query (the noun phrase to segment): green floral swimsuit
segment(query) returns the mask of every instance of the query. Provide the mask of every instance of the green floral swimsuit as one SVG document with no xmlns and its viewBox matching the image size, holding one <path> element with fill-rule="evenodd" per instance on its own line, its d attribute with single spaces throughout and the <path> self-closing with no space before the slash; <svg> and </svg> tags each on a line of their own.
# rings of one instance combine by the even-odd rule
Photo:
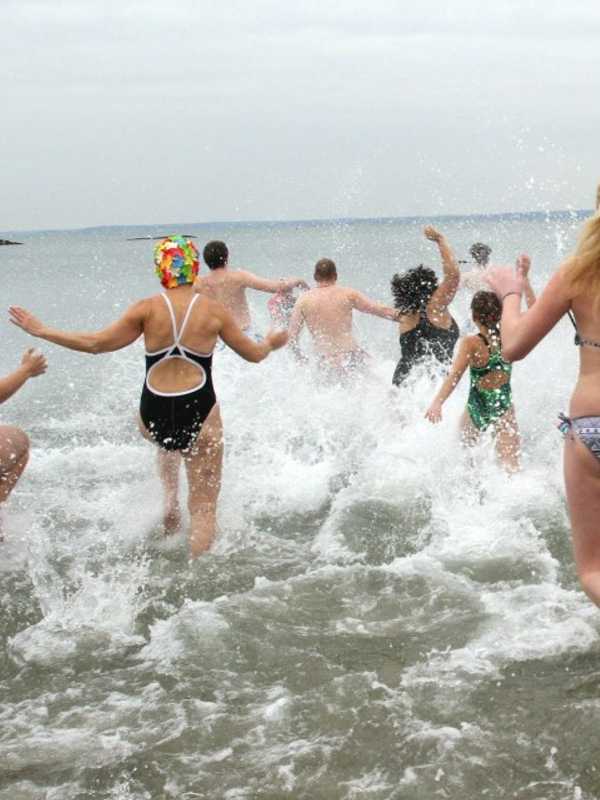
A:
<svg viewBox="0 0 600 800">
<path fill-rule="evenodd" d="M 483 367 L 470 367 L 470 390 L 467 403 L 467 409 L 470 417 L 476 428 L 483 431 L 491 424 L 497 421 L 512 405 L 512 392 L 510 384 L 512 365 L 503 359 L 500 349 L 492 349 L 484 335 L 478 334 L 488 348 L 489 356 L 487 365 Z M 508 376 L 506 383 L 495 389 L 480 389 L 480 380 L 495 370 L 500 370 Z"/>
</svg>

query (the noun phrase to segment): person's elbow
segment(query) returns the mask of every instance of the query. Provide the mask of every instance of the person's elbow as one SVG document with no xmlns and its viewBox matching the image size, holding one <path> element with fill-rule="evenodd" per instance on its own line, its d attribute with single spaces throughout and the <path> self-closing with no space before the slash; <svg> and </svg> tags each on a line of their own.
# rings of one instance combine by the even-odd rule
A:
<svg viewBox="0 0 600 800">
<path fill-rule="evenodd" d="M 242 355 L 245 360 L 251 363 L 259 363 L 264 360 L 267 356 L 269 351 L 262 345 L 257 344 L 250 349 L 247 349 Z"/>
<path fill-rule="evenodd" d="M 503 342 L 502 349 L 502 356 L 505 361 L 512 363 L 519 361 L 525 358 L 529 352 L 531 348 L 527 348 L 523 343 L 515 342 L 511 342 L 509 343 Z"/>
<path fill-rule="evenodd" d="M 100 336 L 94 335 L 87 337 L 84 343 L 84 350 L 89 353 L 95 355 L 107 352 L 115 348 L 111 348 L 109 343 L 103 340 Z"/>
</svg>

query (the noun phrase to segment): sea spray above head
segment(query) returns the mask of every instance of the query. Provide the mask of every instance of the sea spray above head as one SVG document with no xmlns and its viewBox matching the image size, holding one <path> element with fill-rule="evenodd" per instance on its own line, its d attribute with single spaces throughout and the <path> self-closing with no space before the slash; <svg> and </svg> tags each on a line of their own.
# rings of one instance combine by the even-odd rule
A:
<svg viewBox="0 0 600 800">
<path fill-rule="evenodd" d="M 182 285 L 193 284 L 199 270 L 199 254 L 195 245 L 191 240 L 179 235 L 172 235 L 161 240 L 154 248 L 154 254 L 155 272 L 164 288 L 171 289 Z"/>
</svg>

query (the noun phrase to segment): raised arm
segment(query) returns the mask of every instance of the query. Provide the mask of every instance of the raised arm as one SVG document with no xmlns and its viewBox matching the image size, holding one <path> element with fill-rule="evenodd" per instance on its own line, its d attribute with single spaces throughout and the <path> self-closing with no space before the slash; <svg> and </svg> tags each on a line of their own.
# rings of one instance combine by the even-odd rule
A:
<svg viewBox="0 0 600 800">
<path fill-rule="evenodd" d="M 9 313 L 10 321 L 31 335 L 72 350 L 96 354 L 118 350 L 134 342 L 142 334 L 144 321 L 147 311 L 147 300 L 142 300 L 130 307 L 121 318 L 107 327 L 95 333 L 68 332 L 48 327 L 28 311 L 20 307 L 9 307 Z"/>
<path fill-rule="evenodd" d="M 469 337 L 465 337 L 461 341 L 449 373 L 444 381 L 426 413 L 425 416 L 430 422 L 437 423 L 441 421 L 442 417 L 442 407 L 444 403 L 452 393 L 460 381 L 469 363 L 472 349 L 472 345 Z"/>
<path fill-rule="evenodd" d="M 0 403 L 3 403 L 13 395 L 25 384 L 28 379 L 42 374 L 46 371 L 47 365 L 46 360 L 42 353 L 38 353 L 32 348 L 25 352 L 22 357 L 21 364 L 18 368 L 8 375 L 0 378 Z"/>
<path fill-rule="evenodd" d="M 523 254 L 517 258 L 516 267 L 517 272 L 523 276 L 523 286 L 526 303 L 528 309 L 532 307 L 536 300 L 536 296 L 529 279 L 529 273 L 531 265 L 531 259 L 527 254 Z"/>
<path fill-rule="evenodd" d="M 442 262 L 444 278 L 439 286 L 433 294 L 429 303 L 444 309 L 451 303 L 455 296 L 459 286 L 460 280 L 460 272 L 458 263 L 448 242 L 445 236 L 432 226 L 428 226 L 423 230 L 426 238 L 437 243 Z"/>
<path fill-rule="evenodd" d="M 240 270 L 237 274 L 239 275 L 245 288 L 249 288 L 270 293 L 275 293 L 281 291 L 290 290 L 299 287 L 306 289 L 309 288 L 307 283 L 302 279 L 297 277 L 284 279 L 284 278 L 273 280 L 260 277 L 250 272 Z"/>
<path fill-rule="evenodd" d="M 358 311 L 394 321 L 398 321 L 400 317 L 398 310 L 378 303 L 372 300 L 356 290 L 352 290 L 350 296 L 352 307 Z"/>
<path fill-rule="evenodd" d="M 571 299 L 565 272 L 571 262 L 567 261 L 559 269 L 550 280 L 539 297 L 527 312 L 521 312 L 521 296 L 524 291 L 524 276 L 510 267 L 491 267 L 486 272 L 486 281 L 502 301 L 502 310 L 501 331 L 503 356 L 510 362 L 523 359 L 549 332 L 570 308 Z"/>
<path fill-rule="evenodd" d="M 247 361 L 257 363 L 265 359 L 271 352 L 284 346 L 288 340 L 288 335 L 286 331 L 269 332 L 263 341 L 258 343 L 246 336 L 230 313 L 223 308 L 222 313 L 222 325 L 219 334 L 221 338 L 230 348 Z"/>
</svg>

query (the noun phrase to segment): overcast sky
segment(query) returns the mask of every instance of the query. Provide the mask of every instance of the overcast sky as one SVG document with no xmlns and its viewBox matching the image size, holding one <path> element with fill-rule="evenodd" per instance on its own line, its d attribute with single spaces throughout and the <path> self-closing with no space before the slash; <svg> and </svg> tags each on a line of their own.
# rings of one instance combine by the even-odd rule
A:
<svg viewBox="0 0 600 800">
<path fill-rule="evenodd" d="M 2 190 L 0 196 L 0 230 L 119 224 L 367 216 L 395 216 L 591 207 L 600 173 L 600 3 L 596 0 L 496 0 L 488 5 L 478 0 L 362 0 L 298 0 L 289 4 L 283 0 L 2 0 L 0 43 Z"/>
</svg>

